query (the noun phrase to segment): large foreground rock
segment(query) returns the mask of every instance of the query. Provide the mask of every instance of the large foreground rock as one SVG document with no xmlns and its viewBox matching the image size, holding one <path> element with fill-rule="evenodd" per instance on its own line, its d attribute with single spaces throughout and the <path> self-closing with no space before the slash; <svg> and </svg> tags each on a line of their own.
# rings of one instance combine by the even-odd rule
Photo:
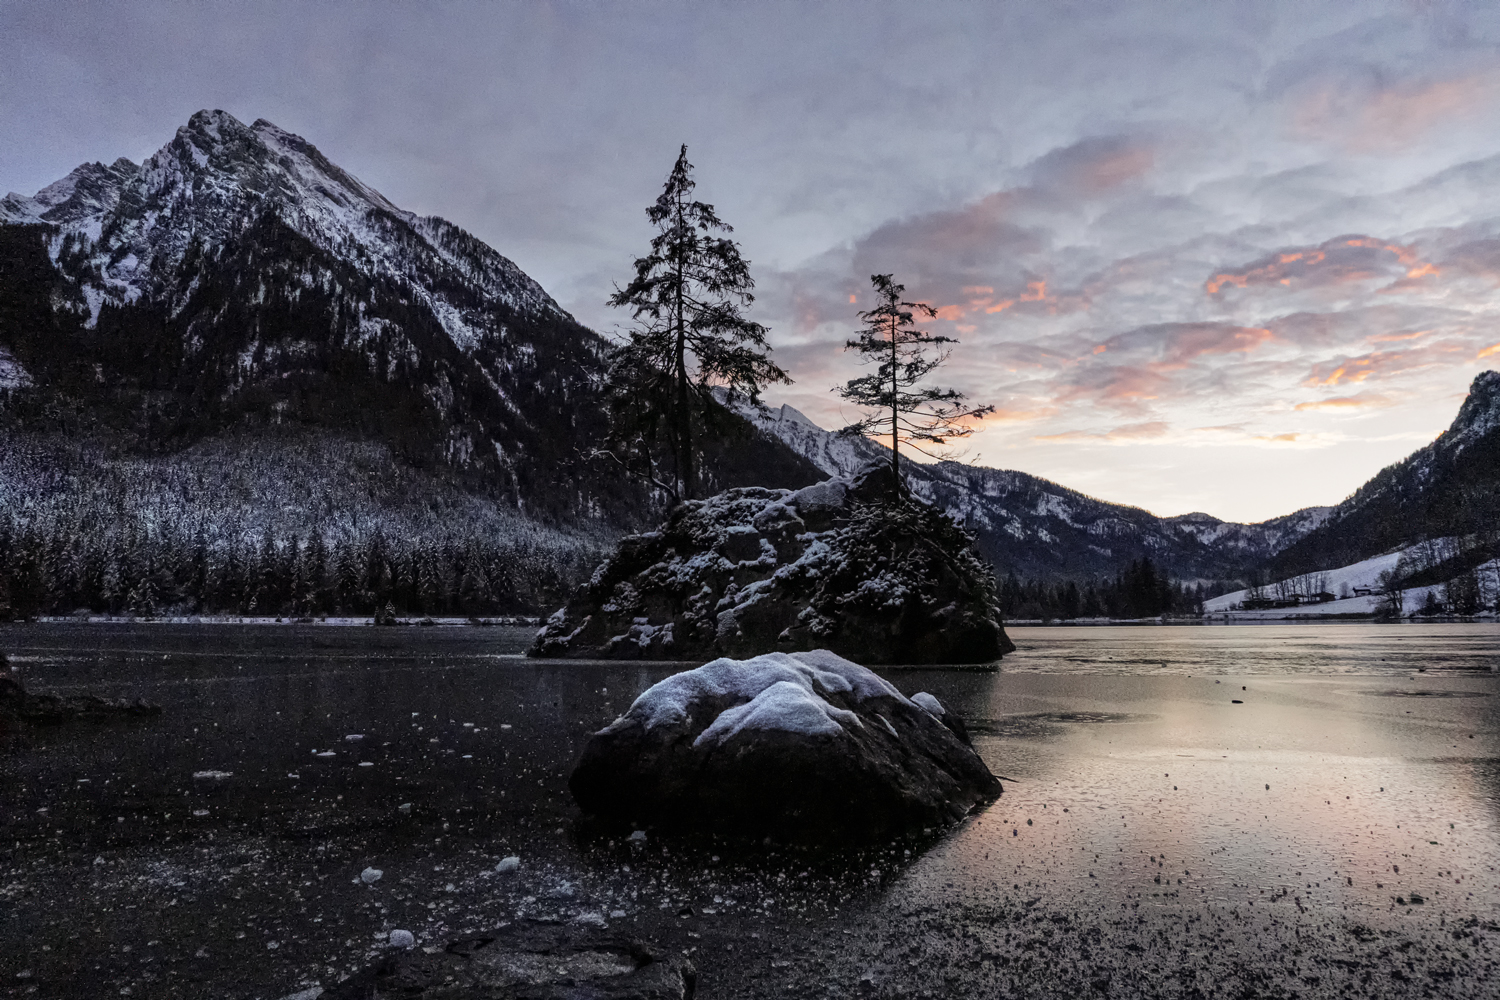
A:
<svg viewBox="0 0 1500 1000">
<path fill-rule="evenodd" d="M 971 537 L 940 510 L 913 498 L 895 506 L 882 502 L 890 490 L 889 470 L 877 466 L 852 479 L 836 478 L 799 490 L 743 488 L 679 505 L 659 531 L 624 538 L 618 550 L 541 630 L 530 654 L 587 658 L 697 659 L 824 648 L 864 663 L 991 663 L 1014 648 L 1003 630 L 991 570 L 971 549 Z"/>
<path fill-rule="evenodd" d="M 803 843 L 845 843 L 919 835 L 954 822 L 1001 793 L 1001 786 L 936 699 L 925 692 L 909 699 L 878 675 L 825 650 L 789 654 L 771 653 L 743 661 L 724 658 L 665 679 L 642 694 L 624 715 L 590 739 L 568 784 L 583 811 L 611 826 L 651 828 Z"/>
<path fill-rule="evenodd" d="M 486 935 L 460 939 L 439 950 L 392 951 L 384 959 L 318 995 L 318 1000 L 375 1000 L 400 997 L 429 997 L 444 1000 L 503 998 L 507 1000 L 691 1000 L 695 992 L 696 972 L 691 962 L 642 941 L 606 931 L 528 921 L 521 921 Z"/>
<path fill-rule="evenodd" d="M 7 719 L 39 725 L 50 725 L 73 721 L 105 721 L 122 718 L 155 716 L 161 713 L 160 706 L 149 704 L 141 700 L 133 701 L 104 699 L 91 695 L 64 696 L 29 694 L 14 674 L 10 673 L 4 660 L 0 656 L 0 720 Z"/>
</svg>

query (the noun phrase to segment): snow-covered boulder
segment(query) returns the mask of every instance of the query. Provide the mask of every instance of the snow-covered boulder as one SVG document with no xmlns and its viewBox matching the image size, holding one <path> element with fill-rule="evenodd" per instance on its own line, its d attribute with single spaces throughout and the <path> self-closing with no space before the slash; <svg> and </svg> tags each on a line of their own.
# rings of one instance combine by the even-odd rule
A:
<svg viewBox="0 0 1500 1000">
<path fill-rule="evenodd" d="M 625 714 L 590 739 L 568 784 L 584 813 L 618 829 L 641 826 L 808 843 L 872 840 L 916 834 L 950 824 L 999 795 L 1002 787 L 933 696 L 921 694 L 910 700 L 877 674 L 825 650 L 766 654 L 746 660 L 723 658 L 667 678 L 640 695 Z"/>
<path fill-rule="evenodd" d="M 742 488 L 679 505 L 658 530 L 623 539 L 618 550 L 540 631 L 530 653 L 539 656 L 705 660 L 717 656 L 825 648 L 865 663 L 991 663 L 1014 648 L 1003 630 L 992 573 L 971 548 L 971 537 L 939 509 L 912 498 L 896 506 L 882 502 L 889 491 L 889 470 L 874 466 L 856 477 L 831 479 L 799 490 Z"/>
</svg>

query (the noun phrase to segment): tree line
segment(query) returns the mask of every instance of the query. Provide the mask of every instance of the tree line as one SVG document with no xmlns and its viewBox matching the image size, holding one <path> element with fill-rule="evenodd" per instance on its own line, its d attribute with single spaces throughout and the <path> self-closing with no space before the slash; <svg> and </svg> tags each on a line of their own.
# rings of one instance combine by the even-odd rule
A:
<svg viewBox="0 0 1500 1000">
<path fill-rule="evenodd" d="M 0 620 L 88 612 L 149 617 L 172 614 L 298 617 L 399 614 L 482 616 L 527 613 L 563 602 L 577 579 L 592 568 L 594 553 L 529 550 L 510 541 L 472 536 L 407 540 L 389 536 L 379 527 L 363 536 L 327 541 L 319 534 L 278 538 L 272 530 L 236 532 L 241 540 L 213 545 L 204 527 L 190 534 L 163 534 L 135 524 L 121 531 L 95 532 L 68 520 L 24 523 L 0 516 Z"/>
<path fill-rule="evenodd" d="M 1015 573 L 1008 573 L 999 586 L 999 604 L 1006 619 L 1063 621 L 1084 618 L 1136 619 L 1172 615 L 1201 615 L 1207 592 L 1200 584 L 1189 585 L 1169 578 L 1148 557 L 1134 561 L 1115 577 L 1083 581 L 1082 585 L 1073 580 L 1051 581 L 1018 578 Z"/>
</svg>

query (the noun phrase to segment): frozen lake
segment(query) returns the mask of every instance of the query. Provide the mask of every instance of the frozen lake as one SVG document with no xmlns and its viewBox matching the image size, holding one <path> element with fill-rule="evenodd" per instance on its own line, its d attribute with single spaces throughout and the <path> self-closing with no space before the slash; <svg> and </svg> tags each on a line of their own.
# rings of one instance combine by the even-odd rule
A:
<svg viewBox="0 0 1500 1000">
<path fill-rule="evenodd" d="M 1500 973 L 1500 626 L 1347 624 L 1162 627 L 1011 628 L 1018 649 L 995 675 L 938 670 L 885 671 L 904 692 L 931 691 L 968 721 L 979 753 L 1007 781 L 999 802 L 922 851 L 878 853 L 817 864 L 796 855 L 714 859 L 707 847 L 578 843 L 565 776 L 584 739 L 675 666 L 522 660 L 529 629 L 51 624 L 0 629 L 0 646 L 33 690 L 146 697 L 165 706 L 161 718 L 112 724 L 0 730 L 0 994 L 280 997 L 364 965 L 381 935 L 399 926 L 430 942 L 526 915 L 566 920 L 597 911 L 618 927 L 691 953 L 700 970 L 700 997 L 995 995 L 1144 996 L 1495 995 Z M 495 876 L 494 862 L 511 853 L 524 858 L 520 874 Z M 368 865 L 386 873 L 373 887 L 356 877 Z"/>
</svg>

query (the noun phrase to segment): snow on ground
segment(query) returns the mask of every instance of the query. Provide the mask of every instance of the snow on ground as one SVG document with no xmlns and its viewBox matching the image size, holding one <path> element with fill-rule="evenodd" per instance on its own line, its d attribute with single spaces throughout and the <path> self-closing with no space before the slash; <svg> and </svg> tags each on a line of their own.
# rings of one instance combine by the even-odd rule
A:
<svg viewBox="0 0 1500 1000">
<path fill-rule="evenodd" d="M 1418 548 L 1414 545 L 1316 575 L 1324 578 L 1323 587 L 1327 592 L 1342 595 L 1348 592 L 1351 596 L 1330 602 L 1310 604 L 1298 607 L 1274 608 L 1250 611 L 1239 609 L 1249 592 L 1241 590 L 1219 596 L 1204 602 L 1205 613 L 1211 615 L 1233 614 L 1236 618 L 1253 619 L 1274 619 L 1349 614 L 1372 614 L 1381 610 L 1385 599 L 1379 594 L 1381 573 L 1396 570 L 1403 557 L 1408 557 Z M 1414 614 L 1427 603 L 1429 592 L 1442 601 L 1444 584 L 1409 588 L 1403 592 L 1403 614 Z M 1482 576 L 1493 572 L 1499 560 L 1494 560 L 1479 569 Z M 1367 588 L 1377 592 L 1367 595 L 1353 596 L 1355 588 Z M 1274 584 L 1261 589 L 1268 596 L 1274 593 Z M 1454 541 L 1449 539 L 1438 539 L 1439 544 Z"/>
</svg>

